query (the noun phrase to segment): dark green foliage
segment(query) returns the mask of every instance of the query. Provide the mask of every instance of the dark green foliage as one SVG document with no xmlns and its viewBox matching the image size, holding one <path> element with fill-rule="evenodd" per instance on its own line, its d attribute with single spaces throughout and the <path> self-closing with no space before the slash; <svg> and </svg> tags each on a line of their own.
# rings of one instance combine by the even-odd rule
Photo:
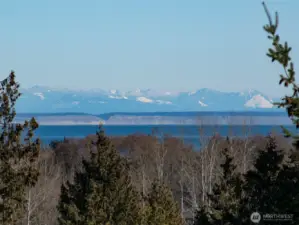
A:
<svg viewBox="0 0 299 225">
<path fill-rule="evenodd" d="M 260 150 L 260 154 L 255 163 L 255 171 L 250 171 L 244 176 L 246 184 L 244 188 L 246 192 L 246 198 L 250 204 L 247 206 L 251 209 L 254 208 L 260 212 L 269 212 L 273 210 L 263 210 L 263 208 L 272 207 L 276 207 L 272 202 L 270 205 L 265 202 L 272 201 L 271 199 L 276 197 L 274 193 L 276 192 L 278 187 L 272 188 L 276 185 L 277 177 L 281 170 L 281 167 L 284 156 L 281 151 L 276 150 L 276 144 L 275 140 L 271 137 L 269 137 L 269 141 L 267 144 L 266 151 Z"/>
<path fill-rule="evenodd" d="M 199 210 L 197 218 L 196 225 L 244 224 L 250 224 L 250 214 L 258 211 L 261 215 L 266 214 L 290 214 L 294 215 L 293 221 L 288 221 L 288 224 L 299 224 L 299 218 L 294 216 L 299 215 L 299 169 L 293 164 L 291 164 L 285 160 L 286 156 L 283 151 L 277 149 L 275 138 L 268 137 L 268 142 L 265 150 L 259 150 L 259 155 L 254 165 L 255 170 L 250 170 L 243 176 L 237 174 L 233 175 L 234 167 L 231 162 L 232 159 L 227 154 L 225 162 L 222 166 L 224 176 L 221 182 L 213 187 L 213 194 L 209 196 L 211 203 L 210 207 L 203 208 Z M 279 225 L 280 221 L 272 221 Z M 285 222 L 280 223 L 285 225 Z"/>
<path fill-rule="evenodd" d="M 83 159 L 83 170 L 75 173 L 74 182 L 62 185 L 60 201 L 58 208 L 59 212 L 59 225 L 65 225 L 75 224 L 82 225 L 132 225 L 137 224 L 140 213 L 137 200 L 137 195 L 132 186 L 130 178 L 128 174 L 128 168 L 126 160 L 121 157 L 102 130 L 97 133 L 97 141 L 95 145 L 97 149 L 96 152 L 91 151 L 89 160 Z"/>
<path fill-rule="evenodd" d="M 147 203 L 144 212 L 142 224 L 145 225 L 182 225 L 183 223 L 181 216 L 176 203 L 173 198 L 171 190 L 164 184 L 158 181 L 154 181 L 151 188 L 150 192 L 146 199 Z"/>
<path fill-rule="evenodd" d="M 242 200 L 242 206 L 241 210 L 246 218 L 245 223 L 249 223 L 249 215 L 253 212 L 258 212 L 261 214 L 271 213 L 269 214 L 294 214 L 298 216 L 299 190 L 298 176 L 299 178 L 298 168 L 291 166 L 290 164 L 283 161 L 285 156 L 281 150 L 277 150 L 276 141 L 271 137 L 269 137 L 269 141 L 265 152 L 261 150 L 256 162 L 254 171 L 249 171 L 245 176 L 245 181 L 244 190 L 245 194 Z M 298 217 L 296 222 L 294 219 L 291 224 L 298 224 Z M 279 224 L 277 220 L 275 224 Z"/>
<path fill-rule="evenodd" d="M 229 154 L 226 148 L 223 153 L 225 160 L 221 167 L 223 172 L 223 176 L 220 182 L 213 187 L 213 193 L 208 196 L 210 203 L 210 207 L 206 206 L 201 208 L 198 212 L 195 225 L 199 225 L 204 224 L 204 225 L 221 224 L 238 224 L 239 218 L 239 214 L 240 202 L 242 194 L 242 183 L 240 174 L 235 174 L 236 166 L 232 162 L 233 158 Z"/>
<path fill-rule="evenodd" d="M 0 199 L 0 224 L 5 225 L 12 225 L 17 223 L 23 216 L 26 203 L 26 190 L 31 187 L 37 182 L 39 173 L 37 169 L 36 164 L 38 158 L 40 145 L 39 140 L 32 141 L 34 130 L 38 128 L 38 125 L 34 118 L 30 121 L 23 124 L 13 124 L 13 121 L 16 115 L 15 108 L 14 109 L 16 102 L 21 95 L 18 90 L 20 85 L 15 80 L 15 76 L 14 72 L 11 72 L 8 78 L 2 81 L 0 87 L 0 122 L 1 126 L 0 133 Z M 27 132 L 24 142 L 21 141 L 21 136 L 23 131 Z"/>
</svg>

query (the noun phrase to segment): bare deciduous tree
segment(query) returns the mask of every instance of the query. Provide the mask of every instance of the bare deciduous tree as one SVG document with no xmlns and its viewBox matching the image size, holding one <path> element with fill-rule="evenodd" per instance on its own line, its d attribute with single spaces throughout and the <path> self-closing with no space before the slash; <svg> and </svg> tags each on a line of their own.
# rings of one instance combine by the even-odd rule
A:
<svg viewBox="0 0 299 225">
<path fill-rule="evenodd" d="M 39 169 L 40 173 L 40 177 L 35 187 L 27 190 L 27 200 L 26 217 L 21 224 L 32 225 L 46 225 L 51 224 L 51 225 L 56 223 L 56 207 L 58 200 L 60 190 L 61 180 L 61 170 L 60 166 L 56 162 L 54 152 L 50 150 L 45 150 L 41 152 L 38 164 Z"/>
</svg>

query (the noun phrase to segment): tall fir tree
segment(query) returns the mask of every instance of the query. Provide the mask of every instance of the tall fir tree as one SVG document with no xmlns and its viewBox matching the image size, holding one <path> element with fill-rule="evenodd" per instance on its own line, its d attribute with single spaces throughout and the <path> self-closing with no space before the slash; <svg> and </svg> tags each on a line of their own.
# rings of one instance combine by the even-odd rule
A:
<svg viewBox="0 0 299 225">
<path fill-rule="evenodd" d="M 260 224 L 264 224 L 271 222 L 277 224 L 299 224 L 299 219 L 297 215 L 299 215 L 299 184 L 298 180 L 299 176 L 298 170 L 295 165 L 291 164 L 285 160 L 288 156 L 281 150 L 278 150 L 276 142 L 274 138 L 269 135 L 266 150 L 261 149 L 254 165 L 254 169 L 249 171 L 243 176 L 237 174 L 233 175 L 234 166 L 231 164 L 232 158 L 226 155 L 225 163 L 222 165 L 224 177 L 221 183 L 214 186 L 212 194 L 208 196 L 211 201 L 210 208 L 204 207 L 199 210 L 195 225 L 228 225 L 251 224 L 250 216 L 253 212 L 257 212 L 262 215 L 269 214 L 284 214 L 293 217 L 287 221 L 271 220 L 273 221 L 261 221 Z"/>
<path fill-rule="evenodd" d="M 105 136 L 104 132 L 101 128 L 97 133 L 96 152 L 91 150 L 90 155 L 90 159 L 83 159 L 83 171 L 76 171 L 73 184 L 69 182 L 61 187 L 61 192 L 60 201 L 58 206 L 59 216 L 58 220 L 60 225 L 133 225 L 139 223 L 139 207 L 138 196 L 133 187 L 128 172 L 128 166 L 125 158 L 121 157 L 111 142 L 109 138 Z"/>
<path fill-rule="evenodd" d="M 237 167 L 233 163 L 233 159 L 226 148 L 222 151 L 224 158 L 224 162 L 221 166 L 223 174 L 220 182 L 214 185 L 212 194 L 208 195 L 210 206 L 202 206 L 199 210 L 196 219 L 195 225 L 214 225 L 239 224 L 239 220 L 240 216 L 239 213 L 240 203 L 242 195 L 242 184 L 241 175 L 235 172 Z"/>
<path fill-rule="evenodd" d="M 142 221 L 142 225 L 183 225 L 183 218 L 182 218 L 177 205 L 173 197 L 171 190 L 161 181 L 155 180 L 152 184 L 151 190 L 146 198 L 146 205 L 145 207 Z"/>
<path fill-rule="evenodd" d="M 243 189 L 245 194 L 242 199 L 242 203 L 240 209 L 243 224 L 250 224 L 250 217 L 251 213 L 256 212 L 260 213 L 261 215 L 270 214 L 278 214 L 299 215 L 299 185 L 298 178 L 299 176 L 298 169 L 284 160 L 287 156 L 282 150 L 278 150 L 276 142 L 274 138 L 269 136 L 266 150 L 260 150 L 259 155 L 254 165 L 255 169 L 247 172 L 244 177 L 244 185 Z M 288 224 L 299 224 L 299 218 L 294 217 L 288 221 Z M 285 224 L 286 221 L 280 221 L 276 220 L 274 224 Z M 262 225 L 268 221 L 261 221 Z"/>
<path fill-rule="evenodd" d="M 38 128 L 38 124 L 33 117 L 28 123 L 26 120 L 24 124 L 14 124 L 14 120 L 16 115 L 15 106 L 16 103 L 21 94 L 19 92 L 19 85 L 15 79 L 15 74 L 12 70 L 9 77 L 2 81 L 0 87 L 0 105 L 1 103 L 0 113 L 0 166 L 0 225 L 12 225 L 16 224 L 24 217 L 26 201 L 26 190 L 34 186 L 38 179 L 39 173 L 36 164 L 38 159 L 40 147 L 40 142 L 38 138 L 33 142 L 34 130 Z M 27 132 L 24 140 L 22 140 L 23 132 Z"/>
</svg>

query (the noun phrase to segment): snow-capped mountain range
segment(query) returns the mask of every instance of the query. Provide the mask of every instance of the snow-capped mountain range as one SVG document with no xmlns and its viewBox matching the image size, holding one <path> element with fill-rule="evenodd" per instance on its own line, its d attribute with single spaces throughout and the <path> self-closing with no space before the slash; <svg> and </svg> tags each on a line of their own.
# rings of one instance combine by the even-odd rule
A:
<svg viewBox="0 0 299 225">
<path fill-rule="evenodd" d="M 41 86 L 33 86 L 33 87 L 21 90 L 22 95 L 16 106 L 18 111 L 22 113 L 40 113 L 81 112 L 95 114 L 111 112 L 145 112 L 180 111 L 233 111 L 256 110 L 274 110 L 273 102 L 280 100 L 278 99 L 273 99 L 256 90 L 249 90 L 242 92 L 223 92 L 205 88 L 190 92 L 179 92 L 159 91 L 150 89 L 142 90 L 138 89 L 129 91 L 93 89 L 87 90 L 74 90 L 58 88 L 52 88 Z"/>
</svg>

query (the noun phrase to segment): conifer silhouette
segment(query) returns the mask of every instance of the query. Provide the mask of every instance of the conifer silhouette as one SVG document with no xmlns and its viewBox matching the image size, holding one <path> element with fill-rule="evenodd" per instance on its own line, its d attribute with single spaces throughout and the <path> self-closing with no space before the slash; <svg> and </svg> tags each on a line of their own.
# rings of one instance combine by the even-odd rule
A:
<svg viewBox="0 0 299 225">
<path fill-rule="evenodd" d="M 240 174 L 235 174 L 236 167 L 233 163 L 233 158 L 229 154 L 227 148 L 222 151 L 224 158 L 224 162 L 221 166 L 223 172 L 223 176 L 220 182 L 216 184 L 213 188 L 213 192 L 208 197 L 211 203 L 210 207 L 206 206 L 201 207 L 198 212 L 195 224 L 196 225 L 233 224 L 238 224 L 240 217 L 239 212 L 240 204 L 242 193 L 242 183 Z"/>
<path fill-rule="evenodd" d="M 75 224 L 82 225 L 131 225 L 138 224 L 140 211 L 138 204 L 138 196 L 133 187 L 129 176 L 126 160 L 122 158 L 112 144 L 109 138 L 105 136 L 104 132 L 101 128 L 97 133 L 96 151 L 90 151 L 90 159 L 83 159 L 83 170 L 75 173 L 74 183 L 69 182 L 65 185 L 62 184 L 60 200 L 58 207 L 59 213 L 59 225 L 65 225 Z"/>
<path fill-rule="evenodd" d="M 8 77 L 1 82 L 0 89 L 0 172 L 0 225 L 15 225 L 20 219 L 24 217 L 26 202 L 26 190 L 34 186 L 38 179 L 39 172 L 36 164 L 38 159 L 40 147 L 40 143 L 39 139 L 33 140 L 34 132 L 39 126 L 33 117 L 29 122 L 27 121 L 23 124 L 15 124 L 14 121 L 16 115 L 15 106 L 16 103 L 21 94 L 19 92 L 19 85 L 15 79 L 15 73 L 12 71 Z M 26 131 L 25 139 L 22 141 L 22 134 Z"/>
<path fill-rule="evenodd" d="M 182 219 L 176 203 L 173 197 L 170 189 L 161 181 L 155 180 L 152 184 L 151 189 L 146 199 L 147 203 L 145 209 L 144 216 L 143 225 L 183 225 L 183 219 Z"/>
</svg>

